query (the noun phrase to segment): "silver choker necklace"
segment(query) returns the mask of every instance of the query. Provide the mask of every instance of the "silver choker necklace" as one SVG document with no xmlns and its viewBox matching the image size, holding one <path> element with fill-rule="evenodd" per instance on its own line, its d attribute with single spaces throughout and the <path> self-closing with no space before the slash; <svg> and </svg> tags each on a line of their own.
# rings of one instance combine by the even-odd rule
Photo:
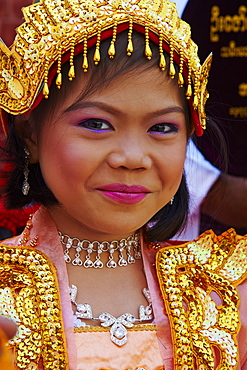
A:
<svg viewBox="0 0 247 370">
<path fill-rule="evenodd" d="M 139 311 L 139 318 L 134 318 L 136 317 L 129 313 L 125 313 L 120 316 L 116 318 L 110 314 L 106 312 L 101 313 L 98 317 L 93 317 L 91 305 L 87 304 L 76 304 L 77 288 L 74 284 L 70 288 L 70 293 L 71 301 L 76 308 L 75 314 L 73 315 L 74 319 L 74 327 L 91 327 L 81 320 L 83 319 L 88 319 L 93 320 L 100 321 L 101 326 L 110 328 L 110 338 L 112 342 L 119 346 L 123 346 L 128 340 L 126 328 L 130 328 L 134 326 L 134 323 L 140 323 L 140 322 L 153 320 L 153 314 L 150 293 L 146 288 L 143 289 L 143 293 L 149 304 L 145 307 L 140 304 Z"/>
<path fill-rule="evenodd" d="M 64 254 L 64 258 L 66 263 L 71 263 L 77 266 L 82 266 L 86 268 L 102 268 L 105 266 L 101 260 L 101 253 L 108 253 L 108 261 L 104 264 L 108 268 L 115 268 L 118 266 L 126 266 L 129 264 L 134 264 L 136 259 L 141 259 L 141 255 L 140 236 L 139 232 L 136 233 L 128 237 L 128 238 L 110 242 L 105 241 L 101 242 L 97 241 L 81 240 L 77 238 L 72 238 L 69 236 L 60 232 L 58 232 L 60 239 L 62 243 L 65 247 Z M 70 250 L 72 249 L 76 250 L 73 258 L 70 257 Z M 118 257 L 116 261 L 114 259 L 114 252 L 118 252 Z M 85 257 L 82 261 L 81 256 L 81 252 L 85 252 Z"/>
</svg>

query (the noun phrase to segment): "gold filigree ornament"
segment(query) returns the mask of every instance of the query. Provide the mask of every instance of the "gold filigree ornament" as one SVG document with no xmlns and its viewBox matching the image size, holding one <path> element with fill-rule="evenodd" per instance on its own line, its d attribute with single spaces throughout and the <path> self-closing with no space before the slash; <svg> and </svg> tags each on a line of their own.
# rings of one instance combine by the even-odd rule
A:
<svg viewBox="0 0 247 370">
<path fill-rule="evenodd" d="M 186 86 L 186 98 L 188 99 L 194 121 L 197 135 L 201 135 L 206 126 L 204 106 L 208 96 L 206 85 L 211 62 L 211 56 L 201 65 L 197 53 L 198 49 L 196 44 L 191 40 L 190 26 L 178 17 L 175 4 L 165 0 L 42 0 L 22 9 L 25 22 L 17 28 L 14 42 L 10 49 L 0 40 L 0 107 L 5 111 L 14 115 L 26 113 L 35 107 L 43 97 L 49 98 L 49 86 L 54 75 L 57 71 L 56 85 L 59 89 L 62 84 L 61 65 L 65 60 L 69 60 L 70 67 L 68 77 L 71 81 L 77 76 L 74 67 L 74 55 L 82 54 L 82 67 L 85 72 L 88 70 L 87 47 L 95 47 L 94 61 L 97 66 L 102 57 L 114 58 L 116 52 L 115 43 L 118 33 L 128 28 L 128 36 L 126 42 L 126 54 L 131 57 L 134 51 L 132 36 L 133 29 L 144 34 L 144 53 L 148 61 L 152 58 L 152 51 L 148 40 L 153 39 L 159 49 L 160 61 L 157 63 L 161 71 L 168 70 L 171 78 L 178 74 L 178 86 Z M 100 43 L 103 38 L 110 38 L 108 56 L 100 56 Z M 171 56 L 168 66 L 163 54 L 163 49 Z M 179 74 L 174 67 L 174 62 L 178 65 Z M 109 35 L 104 36 L 108 31 Z"/>
<path fill-rule="evenodd" d="M 38 370 L 40 361 L 42 361 L 44 370 L 69 370 L 68 364 L 62 317 L 56 277 L 55 268 L 44 254 L 28 246 L 8 246 L 1 244 L 0 247 L 0 314 L 15 321 L 18 326 L 18 331 L 14 338 L 9 341 L 9 347 L 14 349 L 15 359 L 15 369 Z"/>
<path fill-rule="evenodd" d="M 238 237 L 233 229 L 231 229 L 218 237 L 211 231 L 207 231 L 194 241 L 182 245 L 163 248 L 157 253 L 157 269 L 163 298 L 170 321 L 174 346 L 174 365 L 176 370 L 193 370 L 196 362 L 196 368 L 202 370 L 215 370 L 215 347 L 220 354 L 217 370 L 233 370 L 237 368 L 238 356 L 238 350 L 236 337 L 240 326 L 240 321 L 238 309 L 239 303 L 238 292 L 236 288 L 247 276 L 246 256 L 247 252 L 247 239 Z"/>
</svg>

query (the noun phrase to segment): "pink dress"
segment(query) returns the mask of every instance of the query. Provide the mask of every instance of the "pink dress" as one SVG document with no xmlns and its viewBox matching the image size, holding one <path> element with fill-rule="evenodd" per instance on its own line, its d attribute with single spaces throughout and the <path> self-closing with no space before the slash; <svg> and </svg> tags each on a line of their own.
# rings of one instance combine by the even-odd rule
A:
<svg viewBox="0 0 247 370">
<path fill-rule="evenodd" d="M 171 323 L 166 313 L 170 308 L 164 305 L 157 276 L 154 265 L 157 251 L 150 249 L 143 245 L 143 254 L 144 266 L 152 301 L 155 317 L 155 325 L 148 324 L 139 326 L 128 332 L 128 342 L 122 347 L 118 347 L 111 342 L 108 331 L 101 330 L 103 328 L 73 329 L 73 315 L 69 292 L 69 283 L 63 253 L 63 249 L 54 222 L 46 209 L 42 207 L 33 216 L 30 232 L 30 239 L 26 244 L 30 244 L 37 235 L 38 240 L 36 248 L 47 256 L 55 267 L 57 276 L 61 303 L 64 329 L 66 341 L 69 367 L 64 368 L 72 370 L 98 370 L 102 369 L 119 370 L 135 370 L 139 369 L 154 370 L 193 369 L 193 367 L 179 367 L 174 356 L 174 343 L 179 343 L 171 327 Z M 241 328 L 238 334 L 238 344 L 239 358 L 238 365 L 233 365 L 232 369 L 247 370 L 247 299 L 240 299 L 239 311 L 241 318 Z M 247 285 L 245 280 L 237 287 L 240 297 L 247 297 Z M 5 241 L 3 245 L 17 246 L 20 236 Z M 164 271 L 160 268 L 160 277 Z M 190 361 L 184 356 L 183 361 Z M 167 243 L 161 246 L 169 246 Z M 215 357 L 217 363 L 217 351 Z M 162 293 L 166 294 L 164 288 Z"/>
</svg>

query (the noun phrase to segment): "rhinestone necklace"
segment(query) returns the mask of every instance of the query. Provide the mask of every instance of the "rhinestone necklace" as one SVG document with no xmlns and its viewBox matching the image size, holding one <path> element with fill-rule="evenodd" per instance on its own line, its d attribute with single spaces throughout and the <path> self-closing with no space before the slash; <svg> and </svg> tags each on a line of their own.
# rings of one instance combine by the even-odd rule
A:
<svg viewBox="0 0 247 370">
<path fill-rule="evenodd" d="M 60 232 L 58 232 L 61 242 L 65 246 L 64 255 L 65 262 L 68 263 L 72 262 L 73 265 L 82 266 L 86 268 L 102 268 L 105 266 L 101 260 L 101 254 L 105 252 L 108 253 L 108 260 L 105 265 L 108 268 L 115 268 L 118 266 L 126 266 L 129 264 L 135 263 L 135 260 L 141 259 L 140 234 L 139 231 L 125 239 L 121 239 L 120 241 L 115 241 L 109 242 L 105 241 L 101 242 L 97 241 L 81 240 L 77 238 L 72 238 L 69 236 Z M 71 248 L 75 250 L 74 258 L 70 258 L 70 252 Z M 117 251 L 118 253 L 118 257 L 117 261 L 114 261 L 113 254 Z M 81 258 L 81 252 L 87 252 L 83 261 Z M 94 256 L 93 260 L 90 258 Z"/>
<path fill-rule="evenodd" d="M 90 305 L 86 303 L 84 304 L 76 304 L 77 288 L 74 284 L 70 288 L 70 295 L 72 304 L 76 307 L 76 311 L 73 316 L 74 320 L 74 327 L 91 327 L 81 320 L 87 320 L 87 319 L 100 321 L 101 326 L 105 327 L 109 327 L 110 334 L 110 338 L 112 342 L 119 346 L 123 346 L 128 340 L 126 328 L 130 328 L 134 326 L 134 323 L 153 320 L 153 316 L 152 305 L 150 296 L 150 292 L 145 288 L 143 289 L 143 293 L 148 303 L 147 307 L 140 305 L 139 310 L 139 319 L 129 313 L 125 313 L 120 316 L 116 318 L 110 314 L 106 312 L 101 313 L 98 317 L 94 317 L 92 313 L 92 309 Z"/>
</svg>

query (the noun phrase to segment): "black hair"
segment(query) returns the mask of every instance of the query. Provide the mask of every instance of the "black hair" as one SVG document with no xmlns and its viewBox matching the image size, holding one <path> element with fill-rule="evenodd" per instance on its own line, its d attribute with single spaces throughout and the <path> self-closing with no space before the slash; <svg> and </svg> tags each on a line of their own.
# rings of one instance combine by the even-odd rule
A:
<svg viewBox="0 0 247 370">
<path fill-rule="evenodd" d="M 12 170 L 2 174 L 2 177 L 7 176 L 6 186 L 4 190 L 6 207 L 10 209 L 19 209 L 31 203 L 39 203 L 45 206 L 53 206 L 58 204 L 57 200 L 46 184 L 43 178 L 39 163 L 29 164 L 29 173 L 28 180 L 30 185 L 30 189 L 28 195 L 22 195 L 22 186 L 24 179 L 23 172 L 25 168 L 25 144 L 18 134 L 15 125 L 15 116 L 9 115 L 8 124 L 8 136 L 4 153 L 4 160 L 11 163 Z M 158 46 L 150 41 L 150 45 L 153 52 L 153 58 L 149 61 L 145 61 L 144 50 L 144 36 L 136 32 L 133 32 L 134 51 L 131 57 L 126 55 L 127 35 L 127 30 L 118 35 L 116 43 L 116 55 L 114 60 L 110 60 L 107 55 L 107 51 L 109 46 L 109 39 L 102 42 L 100 47 L 102 58 L 98 66 L 94 66 L 93 61 L 93 48 L 88 51 L 89 68 L 87 73 L 91 73 L 85 88 L 78 99 L 81 99 L 93 93 L 97 90 L 108 84 L 115 78 L 121 75 L 134 73 L 137 70 L 141 72 L 154 67 L 158 68 L 159 56 Z M 184 174 L 181 183 L 175 197 L 172 205 L 168 204 L 161 209 L 157 214 L 153 216 L 149 224 L 153 226 L 147 228 L 146 235 L 148 241 L 162 241 L 171 238 L 185 223 L 188 212 L 188 193 Z M 43 99 L 39 105 L 30 114 L 30 121 L 34 123 L 38 131 L 43 121 L 49 119 L 56 110 L 60 102 L 64 101 L 68 90 L 76 86 L 76 82 L 81 80 L 83 72 L 81 67 L 82 59 L 82 55 L 77 55 L 74 60 L 77 78 L 72 82 L 69 82 L 67 75 L 69 67 L 68 63 L 63 64 L 63 83 L 61 89 L 57 91 L 54 81 L 50 89 L 50 94 L 48 99 Z M 189 137 L 193 130 L 193 123 L 190 118 L 189 111 L 185 98 L 184 89 L 180 89 L 183 98 L 185 111 L 187 112 L 187 136 Z M 171 83 L 177 84 L 176 78 L 173 80 L 169 78 Z M 167 72 L 161 72 L 161 82 L 163 77 Z M 168 63 L 168 55 L 165 55 Z"/>
</svg>

